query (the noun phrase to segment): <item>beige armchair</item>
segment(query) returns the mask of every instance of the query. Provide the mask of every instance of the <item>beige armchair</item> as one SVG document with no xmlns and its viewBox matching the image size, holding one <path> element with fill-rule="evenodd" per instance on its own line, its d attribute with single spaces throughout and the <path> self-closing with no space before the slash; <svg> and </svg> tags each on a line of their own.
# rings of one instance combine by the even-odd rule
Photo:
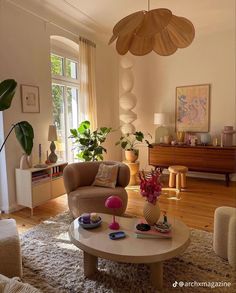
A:
<svg viewBox="0 0 236 293">
<path fill-rule="evenodd" d="M 84 162 L 74 163 L 67 165 L 63 172 L 64 184 L 67 192 L 68 198 L 68 202 L 69 208 L 74 218 L 86 212 L 98 212 L 110 214 L 114 212 L 105 207 L 105 201 L 109 196 L 114 195 L 119 195 L 123 202 L 122 208 L 116 210 L 115 213 L 117 215 L 122 215 L 125 211 L 127 206 L 128 196 L 125 187 L 128 185 L 130 177 L 130 172 L 128 166 L 122 163 L 113 161 L 103 161 L 104 164 L 112 165 L 113 164 L 119 164 L 119 168 L 117 178 L 117 183 L 115 188 L 111 188 L 94 186 L 92 184 L 98 171 L 99 165 L 103 162 Z"/>
</svg>

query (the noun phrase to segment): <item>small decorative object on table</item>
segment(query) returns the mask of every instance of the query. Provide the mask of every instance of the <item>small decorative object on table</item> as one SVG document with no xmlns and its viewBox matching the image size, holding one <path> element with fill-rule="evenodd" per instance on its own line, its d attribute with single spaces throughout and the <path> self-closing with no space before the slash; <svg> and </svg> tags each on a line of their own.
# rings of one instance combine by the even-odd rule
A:
<svg viewBox="0 0 236 293">
<path fill-rule="evenodd" d="M 143 171 L 139 173 L 140 181 L 141 181 L 140 185 L 141 195 L 146 198 L 146 202 L 147 201 L 144 205 L 143 212 L 144 217 L 148 224 L 152 226 L 153 225 L 157 222 L 160 216 L 160 209 L 157 200 L 159 197 L 161 193 L 162 186 L 159 179 L 160 175 L 161 174 L 157 171 L 152 170 L 151 173 L 151 177 L 148 178 Z"/>
<path fill-rule="evenodd" d="M 95 213 L 85 213 L 81 215 L 78 220 L 80 224 L 83 228 L 89 229 L 98 227 L 101 224 L 102 220 L 100 216 L 99 216 Z"/>
<path fill-rule="evenodd" d="M 160 221 L 156 224 L 155 224 L 154 228 L 158 231 L 162 233 L 167 233 L 171 231 L 171 225 L 172 224 L 168 223 L 167 214 L 164 210 L 163 215 L 163 221 Z"/>
<path fill-rule="evenodd" d="M 118 196 L 114 195 L 107 198 L 107 199 L 105 203 L 105 206 L 108 208 L 112 209 L 116 209 L 121 208 L 123 204 L 121 198 Z M 114 230 L 118 230 L 120 228 L 119 223 L 115 221 L 115 215 L 113 215 L 113 221 L 109 226 L 110 229 Z"/>
<path fill-rule="evenodd" d="M 121 231 L 117 231 L 119 232 L 113 232 L 109 234 L 109 238 L 112 240 L 116 240 L 121 239 L 126 237 L 126 236 L 125 232 Z"/>
</svg>

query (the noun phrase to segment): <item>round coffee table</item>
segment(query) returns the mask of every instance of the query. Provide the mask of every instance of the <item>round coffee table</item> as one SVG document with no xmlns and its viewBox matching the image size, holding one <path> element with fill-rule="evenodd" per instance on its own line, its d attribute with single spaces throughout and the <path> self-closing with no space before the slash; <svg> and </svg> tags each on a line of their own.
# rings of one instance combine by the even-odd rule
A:
<svg viewBox="0 0 236 293">
<path fill-rule="evenodd" d="M 163 261 L 174 257 L 183 252 L 188 246 L 190 242 L 190 235 L 189 230 L 184 223 L 174 218 L 170 220 L 173 227 L 172 232 L 172 238 L 168 239 L 144 239 L 136 238 L 135 229 L 136 224 L 140 221 L 136 218 L 116 217 L 116 221 L 120 223 L 120 231 L 124 231 L 126 234 L 126 238 L 117 240 L 110 240 L 109 233 L 114 232 L 108 228 L 113 216 L 110 215 L 99 213 L 102 219 L 102 223 L 100 227 L 93 229 L 83 229 L 78 222 L 78 218 L 73 221 L 70 226 L 69 231 L 70 238 L 73 244 L 83 250 L 84 254 L 84 276 L 89 277 L 95 273 L 97 269 L 97 263 L 98 257 L 114 261 L 128 263 L 146 263 L 150 265 L 151 273 L 150 279 L 152 283 L 156 288 L 161 289 L 163 281 Z"/>
</svg>

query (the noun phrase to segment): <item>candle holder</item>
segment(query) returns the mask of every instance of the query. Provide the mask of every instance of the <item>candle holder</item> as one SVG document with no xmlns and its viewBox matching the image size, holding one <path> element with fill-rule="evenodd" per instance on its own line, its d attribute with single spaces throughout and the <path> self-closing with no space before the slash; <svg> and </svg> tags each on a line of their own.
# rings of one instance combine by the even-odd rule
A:
<svg viewBox="0 0 236 293">
<path fill-rule="evenodd" d="M 33 167 L 36 168 L 46 168 L 47 166 L 47 164 L 43 164 L 42 161 L 42 147 L 40 143 L 39 145 L 39 163 Z"/>
</svg>

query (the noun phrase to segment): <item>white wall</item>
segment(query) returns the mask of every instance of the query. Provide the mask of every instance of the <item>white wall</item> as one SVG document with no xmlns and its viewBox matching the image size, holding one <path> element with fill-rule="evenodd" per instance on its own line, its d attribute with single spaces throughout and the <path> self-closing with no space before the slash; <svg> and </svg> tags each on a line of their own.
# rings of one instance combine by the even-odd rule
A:
<svg viewBox="0 0 236 293">
<path fill-rule="evenodd" d="M 3 2 L 0 7 L 0 38 L 5 41 L 0 47 L 0 80 L 8 78 L 14 78 L 18 83 L 18 87 L 11 108 L 4 112 L 4 128 L 5 136 L 12 123 L 23 120 L 27 120 L 32 124 L 35 135 L 33 152 L 33 159 L 36 163 L 38 159 L 38 144 L 41 143 L 44 157 L 49 146 L 47 139 L 48 126 L 52 121 L 51 84 L 50 61 L 50 35 L 60 35 L 71 39 L 77 42 L 77 37 L 58 28 L 50 24 L 47 24 L 42 20 L 34 16 L 7 2 Z M 98 125 L 111 126 L 116 124 L 113 115 L 117 116 L 115 106 L 116 92 L 114 78 L 116 78 L 116 57 L 109 47 L 98 44 L 97 49 L 97 68 L 98 108 L 103 112 L 98 117 Z M 11 134 L 6 146 L 6 155 L 8 183 L 9 195 L 8 193 L 9 205 L 9 209 L 13 209 L 16 205 L 15 184 L 15 168 L 19 166 L 20 158 L 22 151 L 16 140 L 15 135 Z M 40 114 L 22 113 L 21 107 L 20 84 L 34 85 L 39 86 L 40 92 Z M 120 155 L 116 153 L 114 144 L 108 141 L 108 146 L 110 147 L 109 158 L 119 159 Z M 86 32 L 82 30 L 82 35 L 86 37 Z M 92 35 L 87 33 L 88 37 Z"/>
<path fill-rule="evenodd" d="M 107 150 L 107 155 L 104 156 L 104 159 L 109 160 L 114 160 L 121 161 L 121 150 L 119 147 L 115 146 L 115 142 L 119 140 L 120 135 L 119 126 L 119 99 L 118 80 L 119 76 L 118 69 L 118 58 L 117 53 L 105 44 L 98 41 L 97 44 L 96 65 L 97 71 L 96 70 L 97 82 L 97 102 L 98 122 L 98 126 L 101 127 L 101 126 L 112 127 L 113 131 L 108 135 L 107 140 L 104 146 Z"/>
<path fill-rule="evenodd" d="M 233 27 L 232 30 L 218 33 L 204 34 L 199 34 L 197 30 L 194 42 L 188 48 L 180 50 L 173 55 L 168 57 L 162 57 L 152 52 L 144 57 L 134 57 L 135 61 L 134 69 L 135 81 L 133 90 L 138 100 L 137 105 L 134 111 L 139 116 L 135 123 L 136 129 L 151 132 L 154 137 L 155 126 L 153 123 L 153 117 L 155 112 L 169 112 L 172 116 L 172 131 L 174 131 L 175 111 L 175 92 L 176 86 L 186 85 L 203 84 L 207 83 L 211 84 L 210 127 L 210 134 L 220 136 L 221 131 L 225 125 L 231 125 L 236 127 L 235 116 L 236 111 L 235 104 L 235 54 L 236 50 L 235 45 L 235 30 Z M 148 150 L 142 147 L 140 156 L 141 168 L 147 168 L 148 156 Z"/>
</svg>

